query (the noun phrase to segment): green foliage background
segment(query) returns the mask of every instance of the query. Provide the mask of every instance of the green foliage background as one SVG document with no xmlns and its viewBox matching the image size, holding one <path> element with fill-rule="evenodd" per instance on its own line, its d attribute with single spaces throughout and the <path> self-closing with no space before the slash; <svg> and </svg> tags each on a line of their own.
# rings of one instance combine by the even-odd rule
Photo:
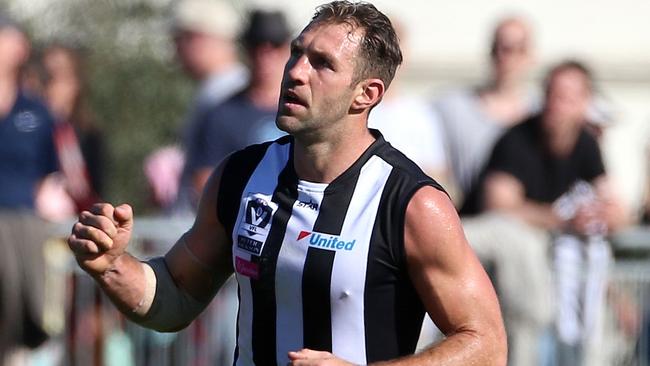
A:
<svg viewBox="0 0 650 366">
<path fill-rule="evenodd" d="M 180 72 L 164 62 L 148 57 L 140 57 L 136 59 L 125 60 L 119 58 L 94 62 L 91 74 L 91 89 L 90 102 L 105 134 L 109 158 L 106 165 L 108 181 L 106 185 L 106 199 L 116 203 L 129 201 L 139 213 L 149 213 L 154 209 L 149 198 L 150 196 L 142 168 L 143 161 L 147 154 L 160 146 L 176 142 L 178 133 L 186 106 L 189 101 L 190 89 L 187 81 Z"/>
<path fill-rule="evenodd" d="M 177 142 L 182 121 L 193 91 L 193 85 L 183 74 L 174 59 L 174 52 L 169 32 L 169 9 L 172 4 L 169 0 L 0 0 L 0 5 L 9 15 L 23 24 L 36 44 L 45 45 L 53 41 L 79 46 L 86 51 L 86 74 L 88 81 L 88 99 L 98 125 L 104 133 L 107 150 L 105 193 L 105 199 L 115 203 L 129 202 L 139 214 L 153 213 L 155 208 L 152 204 L 142 167 L 144 157 L 158 147 Z"/>
</svg>

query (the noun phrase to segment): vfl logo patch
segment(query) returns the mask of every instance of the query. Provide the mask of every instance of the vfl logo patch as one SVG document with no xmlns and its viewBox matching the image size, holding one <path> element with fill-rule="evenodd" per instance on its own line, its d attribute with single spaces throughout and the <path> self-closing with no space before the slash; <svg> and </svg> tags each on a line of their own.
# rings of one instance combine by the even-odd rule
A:
<svg viewBox="0 0 650 366">
<path fill-rule="evenodd" d="M 246 200 L 243 220 L 242 220 L 238 229 L 237 247 L 254 255 L 260 255 L 269 232 L 271 220 L 277 207 L 272 202 L 268 202 L 265 198 L 258 195 L 250 195 Z"/>
<path fill-rule="evenodd" d="M 246 206 L 245 220 L 248 225 L 246 229 L 250 235 L 254 235 L 258 233 L 258 229 L 264 230 L 268 225 L 272 215 L 273 211 L 266 201 L 260 198 L 256 198 L 248 202 Z"/>
<path fill-rule="evenodd" d="M 330 250 L 339 250 L 352 251 L 356 243 L 356 239 L 349 241 L 343 240 L 338 236 L 315 232 L 301 231 L 298 235 L 297 240 L 300 241 L 308 237 L 309 237 L 308 244 L 313 247 Z"/>
</svg>

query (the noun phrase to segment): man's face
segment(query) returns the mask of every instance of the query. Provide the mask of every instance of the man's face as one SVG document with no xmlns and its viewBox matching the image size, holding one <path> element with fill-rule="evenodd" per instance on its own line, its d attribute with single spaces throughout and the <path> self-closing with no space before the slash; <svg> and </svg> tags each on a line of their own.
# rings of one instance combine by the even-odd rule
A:
<svg viewBox="0 0 650 366">
<path fill-rule="evenodd" d="M 555 133 L 564 133 L 579 128 L 585 121 L 587 111 L 591 97 L 590 89 L 587 78 L 582 72 L 572 69 L 567 69 L 559 71 L 552 75 L 547 87 L 544 111 L 544 127 L 548 132 Z"/>
<path fill-rule="evenodd" d="M 194 75 L 195 73 L 193 65 L 196 63 L 193 56 L 197 53 L 193 50 L 196 48 L 196 40 L 198 36 L 196 33 L 184 30 L 178 30 L 176 34 L 174 34 L 174 42 L 176 49 L 176 53 L 179 60 L 184 69 L 191 75 Z"/>
<path fill-rule="evenodd" d="M 20 31 L 11 27 L 2 27 L 0 30 L 0 71 L 4 73 L 8 72 L 17 73 L 20 68 L 27 60 L 29 56 L 29 43 L 25 35 Z"/>
<path fill-rule="evenodd" d="M 252 78 L 263 83 L 272 82 L 276 85 L 280 82 L 285 64 L 286 64 L 289 54 L 289 47 L 288 43 L 285 43 L 277 45 L 267 42 L 252 47 L 248 51 L 251 62 L 251 68 Z"/>
<path fill-rule="evenodd" d="M 523 23 L 516 21 L 511 21 L 501 25 L 496 31 L 492 59 L 494 70 L 498 79 L 508 79 L 517 80 L 523 78 L 528 71 L 532 63 L 531 51 L 530 50 L 529 31 Z"/>
<path fill-rule="evenodd" d="M 312 133 L 324 127 L 328 127 L 343 119 L 349 111 L 353 99 L 356 85 L 351 85 L 356 76 L 358 57 L 358 49 L 361 39 L 360 30 L 354 30 L 347 24 L 314 23 L 307 27 L 291 44 L 291 54 L 284 71 L 276 123 L 280 129 L 294 135 Z"/>
<path fill-rule="evenodd" d="M 197 80 L 201 80 L 205 77 L 213 58 L 217 57 L 223 49 L 222 46 L 226 41 L 214 36 L 191 30 L 178 30 L 174 36 L 174 41 L 178 58 L 185 71 L 193 78 Z"/>
</svg>

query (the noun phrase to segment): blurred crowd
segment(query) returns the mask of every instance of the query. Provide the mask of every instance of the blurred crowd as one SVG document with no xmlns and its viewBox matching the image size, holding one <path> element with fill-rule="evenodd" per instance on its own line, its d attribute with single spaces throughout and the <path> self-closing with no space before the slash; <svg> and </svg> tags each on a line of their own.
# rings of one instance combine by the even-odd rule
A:
<svg viewBox="0 0 650 366">
<path fill-rule="evenodd" d="M 485 50 L 491 67 L 479 85 L 460 85 L 435 97 L 415 96 L 398 77 L 380 105 L 371 112 L 369 124 L 446 188 L 461 215 L 466 236 L 487 269 L 497 290 L 508 332 L 510 365 L 608 365 L 602 346 L 612 334 L 604 323 L 606 303 L 616 303 L 617 336 L 638 339 L 643 330 L 643 312 L 624 291 L 612 291 L 607 278 L 614 259 L 610 235 L 650 220 L 650 198 L 645 198 L 644 212 L 634 213 L 623 203 L 604 163 L 600 141 L 612 121 L 598 97 L 597 77 L 582 60 L 562 59 L 548 69 L 539 85 L 531 89 L 528 82 L 535 66 L 534 31 L 525 16 L 500 19 Z M 20 348 L 36 348 L 55 335 L 43 326 L 45 279 L 43 244 L 52 237 L 51 224 L 67 221 L 105 196 L 107 150 L 105 137 L 88 101 L 93 86 L 87 84 L 86 49 L 54 41 L 42 47 L 32 47 L 25 28 L 0 12 L 0 298 L 0 363 L 21 364 L 9 356 Z M 297 33 L 280 10 L 251 9 L 244 19 L 224 0 L 179 0 L 172 11 L 169 36 L 182 69 L 197 85 L 176 145 L 158 147 L 141 164 L 158 209 L 171 217 L 191 216 L 214 165 L 233 151 L 283 135 L 274 122 L 284 65 L 289 55 L 291 38 Z M 209 309 L 223 351 L 209 355 L 213 365 L 229 364 L 234 346 L 237 288 L 231 279 Z M 76 329 L 64 342 L 89 342 L 84 333 L 97 341 L 98 293 L 78 308 L 79 318 L 66 324 Z M 423 324 L 422 347 L 440 337 L 433 324 Z M 406 56 L 408 68 L 408 35 L 394 18 Z M 69 297 L 82 286 L 73 279 Z M 106 364 L 106 359 L 94 359 L 91 364 Z"/>
</svg>

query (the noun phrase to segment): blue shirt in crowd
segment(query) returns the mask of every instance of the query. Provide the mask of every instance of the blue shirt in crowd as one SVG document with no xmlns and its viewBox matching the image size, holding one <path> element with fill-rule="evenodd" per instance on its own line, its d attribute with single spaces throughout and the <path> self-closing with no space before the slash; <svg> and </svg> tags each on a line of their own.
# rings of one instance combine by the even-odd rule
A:
<svg viewBox="0 0 650 366">
<path fill-rule="evenodd" d="M 34 196 L 39 182 L 48 174 L 57 170 L 57 157 L 53 139 L 54 122 L 45 106 L 39 102 L 19 92 L 12 110 L 5 116 L 0 118 L 0 209 L 16 209 L 23 208 L 32 209 L 34 205 Z"/>
<path fill-rule="evenodd" d="M 216 166 L 221 160 L 231 153 L 244 148 L 249 145 L 277 139 L 285 134 L 275 126 L 276 108 L 270 109 L 259 108 L 252 103 L 245 93 L 241 92 L 230 98 L 208 112 L 208 116 L 201 127 L 198 138 L 188 152 L 186 167 L 186 173 L 192 172 L 197 169 Z"/>
</svg>

